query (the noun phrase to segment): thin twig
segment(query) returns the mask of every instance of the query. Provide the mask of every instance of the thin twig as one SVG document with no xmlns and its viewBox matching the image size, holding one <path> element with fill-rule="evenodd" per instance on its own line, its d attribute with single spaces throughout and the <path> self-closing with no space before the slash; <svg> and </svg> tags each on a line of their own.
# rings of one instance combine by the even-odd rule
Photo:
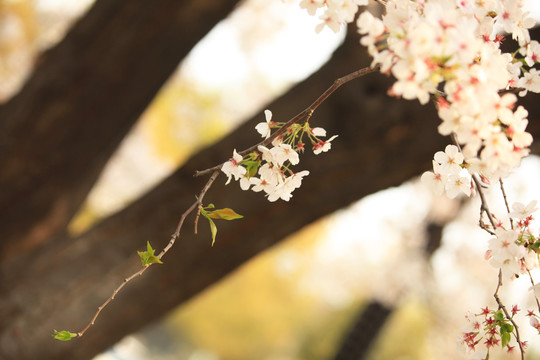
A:
<svg viewBox="0 0 540 360">
<path fill-rule="evenodd" d="M 487 204 L 483 190 L 481 186 L 481 183 L 476 174 L 473 174 L 472 177 L 477 189 L 477 191 L 481 199 L 481 208 L 487 216 L 492 226 L 492 227 L 494 231 L 497 226 L 492 214 L 491 213 Z"/>
<path fill-rule="evenodd" d="M 513 319 L 508 312 L 501 300 L 498 293 L 502 285 L 502 271 L 503 270 L 499 269 L 498 280 L 497 286 L 495 291 L 493 295 L 498 305 L 499 309 L 501 309 L 505 315 L 506 318 L 511 322 L 514 327 L 515 331 L 515 336 L 519 346 L 521 355 L 521 359 L 524 360 L 524 355 L 525 351 L 523 347 L 522 343 L 520 339 L 519 329 L 517 325 Z"/>
<path fill-rule="evenodd" d="M 495 235 L 489 231 L 485 226 L 482 221 L 482 211 L 486 214 L 492 226 L 494 231 L 496 227 L 496 223 L 488 207 L 480 180 L 476 174 L 470 174 L 475 184 L 476 188 L 481 200 L 480 223 L 480 227 L 485 230 L 489 232 L 490 234 Z M 458 148 L 461 153 L 461 147 L 458 141 L 457 142 L 457 137 L 455 133 L 452 133 L 451 136 L 452 141 L 457 148 Z"/>
<path fill-rule="evenodd" d="M 539 311 L 540 313 L 540 302 L 535 293 L 533 288 L 533 294 Z M 529 278 L 533 287 L 536 285 L 529 270 L 527 268 L 527 272 L 529 276 Z"/>
<path fill-rule="evenodd" d="M 471 174 L 473 180 L 481 200 L 480 217 L 480 227 L 489 233 L 495 236 L 495 233 L 486 228 L 482 220 L 482 212 L 486 214 L 492 226 L 493 230 L 497 227 L 494 219 L 488 206 L 480 180 L 476 174 Z M 522 360 L 524 359 L 524 350 L 520 338 L 519 330 L 517 325 L 500 299 L 499 294 L 499 290 L 502 285 L 502 270 L 499 268 L 498 281 L 496 289 L 493 295 L 499 307 L 503 312 L 505 316 L 512 324 L 515 330 L 515 334 L 520 350 Z M 461 152 L 461 148 L 455 133 L 452 133 L 451 137 L 453 142 Z M 500 183 L 506 204 L 506 196 L 504 192 L 503 184 L 501 179 Z"/>
<path fill-rule="evenodd" d="M 195 208 L 199 208 L 205 195 L 219 174 L 219 171 L 215 171 L 211 176 L 194 203 L 182 214 L 175 231 L 166 247 L 157 256 L 159 260 L 169 251 L 179 237 L 182 226 L 186 218 Z M 153 263 L 145 265 L 145 266 L 137 272 L 126 278 L 123 281 L 113 292 L 111 296 L 100 306 L 98 308 L 91 321 L 86 326 L 84 329 L 77 333 L 77 337 L 81 337 L 93 325 L 103 309 L 109 304 L 126 284 L 135 278 L 142 275 Z"/>
<path fill-rule="evenodd" d="M 307 108 L 286 122 L 281 128 L 276 131 L 268 138 L 253 146 L 238 153 L 243 156 L 253 151 L 257 150 L 259 146 L 265 146 L 271 143 L 276 138 L 286 131 L 290 126 L 302 120 L 302 119 L 311 117 L 314 112 L 327 98 L 341 86 L 346 83 L 353 80 L 376 71 L 380 68 L 376 66 L 374 67 L 368 67 L 361 69 L 335 80 L 331 86 L 321 95 Z M 194 176 L 197 177 L 209 173 L 213 171 L 220 170 L 225 162 L 207 169 L 195 172 Z"/>
<path fill-rule="evenodd" d="M 480 227 L 495 236 L 495 233 L 486 228 L 482 220 L 482 211 L 486 214 L 492 226 L 493 230 L 497 227 L 494 219 L 489 209 L 480 180 L 476 174 L 471 174 L 473 180 L 481 200 L 480 221 Z M 499 307 L 503 312 L 505 316 L 512 324 L 515 330 L 515 336 L 519 346 L 522 360 L 524 360 L 524 349 L 520 339 L 519 329 L 517 325 L 506 309 L 499 296 L 499 290 L 502 285 L 502 269 L 499 268 L 498 281 L 496 289 L 493 295 Z M 455 133 L 451 133 L 451 137 L 453 142 L 458 148 L 461 153 L 461 148 Z M 501 179 L 500 184 L 508 211 L 509 211 L 503 184 Z"/>
<path fill-rule="evenodd" d="M 509 206 L 507 199 L 507 197 L 504 186 L 502 178 L 500 178 L 499 181 L 500 187 L 503 197 L 504 201 L 507 211 L 508 215 L 511 212 Z M 509 217 L 511 229 L 513 230 L 514 228 L 513 219 L 510 217 Z"/>
<path fill-rule="evenodd" d="M 338 88 L 342 85 L 352 80 L 378 70 L 378 66 L 374 67 L 369 67 L 358 70 L 334 81 L 334 83 L 306 109 L 291 119 L 271 136 L 258 144 L 251 147 L 239 153 L 242 156 L 252 151 L 257 149 L 259 145 L 266 145 L 272 142 L 275 138 L 283 133 L 290 126 L 298 122 L 304 118 L 308 120 L 316 109 Z M 223 163 L 214 167 L 201 171 L 197 171 L 194 176 L 200 176 L 212 172 L 212 174 L 206 184 L 201 191 L 195 202 L 182 214 L 175 231 L 172 235 L 169 242 L 161 252 L 156 256 L 160 260 L 172 247 L 180 235 L 180 231 L 187 216 L 196 208 L 198 209 L 197 215 L 195 221 L 195 233 L 197 233 L 197 225 L 203 198 L 218 176 Z M 129 282 L 135 278 L 142 275 L 153 263 L 144 266 L 144 267 L 137 272 L 126 278 L 123 281 L 113 292 L 111 296 L 98 308 L 92 319 L 83 330 L 77 333 L 78 338 L 82 336 L 93 325 L 103 309 L 111 302 L 122 288 Z"/>
</svg>

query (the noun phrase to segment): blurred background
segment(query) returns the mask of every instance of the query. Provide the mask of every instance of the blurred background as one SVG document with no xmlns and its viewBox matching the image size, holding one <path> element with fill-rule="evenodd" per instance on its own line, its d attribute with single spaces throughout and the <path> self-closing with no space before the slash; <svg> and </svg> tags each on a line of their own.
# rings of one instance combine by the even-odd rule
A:
<svg viewBox="0 0 540 360">
<path fill-rule="evenodd" d="M 487 305 L 494 307 L 492 296 L 498 272 L 482 260 L 490 236 L 479 230 L 477 224 L 479 205 L 475 198 L 451 200 L 434 196 L 415 178 L 402 185 L 379 192 L 305 227 L 276 246 L 258 255 L 226 278 L 177 308 L 164 318 L 129 336 L 93 360 L 161 360 L 178 359 L 201 360 L 260 360 L 331 359 L 344 349 L 344 339 L 351 333 L 373 344 L 363 356 L 367 359 L 458 359 L 468 357 L 459 342 L 467 311 L 478 312 Z M 85 203 L 68 227 L 74 237 L 102 219 L 124 208 L 186 161 L 194 152 L 224 136 L 245 120 L 260 113 L 266 104 L 318 69 L 343 41 L 346 32 L 335 34 L 327 29 L 317 35 L 314 30 L 318 20 L 300 9 L 295 2 L 251 0 L 243 2 L 229 17 L 214 28 L 192 51 L 162 89 L 111 159 Z M 0 3 L 0 101 L 5 102 L 18 91 L 44 51 L 61 40 L 72 24 L 92 6 L 91 0 L 5 0 Z M 540 159 L 531 155 L 505 184 L 512 200 L 524 202 L 540 198 Z M 528 279 L 520 279 L 502 289 L 502 297 L 507 304 L 519 304 L 523 311 L 534 306 L 533 300 L 527 293 Z M 540 358 L 540 342 L 526 321 L 522 323 L 522 337 L 529 339 L 528 359 Z M 505 212 L 495 188 L 491 197 L 493 211 Z M 221 55 L 217 63 L 212 55 L 217 53 Z M 259 135 L 253 130 L 253 144 Z"/>
</svg>

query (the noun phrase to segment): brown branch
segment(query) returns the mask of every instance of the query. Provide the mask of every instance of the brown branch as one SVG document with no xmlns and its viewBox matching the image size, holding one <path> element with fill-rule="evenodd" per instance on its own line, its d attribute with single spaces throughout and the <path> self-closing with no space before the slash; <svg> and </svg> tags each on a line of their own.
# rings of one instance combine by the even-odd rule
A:
<svg viewBox="0 0 540 360">
<path fill-rule="evenodd" d="M 493 230 L 495 230 L 496 226 L 495 220 L 494 220 L 492 215 L 487 204 L 483 190 L 482 185 L 476 174 L 470 174 L 475 184 L 476 188 L 481 200 L 481 204 L 480 217 L 479 221 L 480 223 L 480 227 L 492 235 L 494 235 L 494 233 L 488 230 L 482 220 L 482 212 L 486 213 L 487 216 L 492 226 Z M 451 138 L 454 145 L 458 148 L 460 152 L 462 151 L 461 147 L 458 141 L 457 142 L 457 137 L 455 133 L 451 133 Z"/>
<path fill-rule="evenodd" d="M 500 188 L 503 196 L 504 201 L 507 211 L 508 215 L 510 215 L 510 211 L 511 213 L 507 199 L 507 197 L 502 179 L 503 178 L 499 179 Z M 510 225 L 512 230 L 514 229 L 513 219 L 509 216 Z"/>
<path fill-rule="evenodd" d="M 257 149 L 260 145 L 264 146 L 270 143 L 277 137 L 287 130 L 287 128 L 305 118 L 309 119 L 317 108 L 333 93 L 342 85 L 355 79 L 378 70 L 378 66 L 374 67 L 367 67 L 356 71 L 335 80 L 332 85 L 307 108 L 291 119 L 286 123 L 277 131 L 268 138 L 257 144 L 238 153 L 243 156 Z M 220 170 L 224 163 L 205 170 L 195 172 L 194 176 L 200 176 L 208 173 L 213 172 L 210 178 L 202 190 L 197 199 L 182 215 L 175 231 L 166 247 L 161 251 L 157 258 L 160 259 L 170 250 L 179 237 L 181 229 L 186 217 L 196 208 L 198 209 L 195 224 L 194 232 L 197 233 L 197 224 L 200 213 L 200 206 L 205 195 L 219 174 Z M 128 282 L 141 275 L 152 265 L 152 263 L 145 266 L 141 269 L 127 278 L 114 290 L 112 295 L 99 307 L 92 319 L 83 330 L 77 333 L 77 337 L 81 337 L 93 325 L 101 312 L 115 297 L 118 293 Z"/>
<path fill-rule="evenodd" d="M 487 204 L 487 200 L 485 199 L 485 195 L 483 191 L 482 186 L 478 177 L 476 174 L 471 174 L 472 178 L 476 186 L 478 194 L 479 194 L 481 201 L 481 212 L 483 211 L 487 216 L 492 226 L 492 227 L 494 231 L 496 227 L 496 223 L 491 213 Z"/>
<path fill-rule="evenodd" d="M 520 349 L 521 359 L 524 360 L 524 349 L 520 339 L 519 329 L 517 325 L 506 309 L 499 296 L 499 290 L 502 285 L 502 269 L 499 269 L 498 280 L 497 286 L 493 295 L 499 307 L 503 312 L 505 316 L 512 324 L 515 330 L 515 336 Z M 480 227 L 492 235 L 496 235 L 486 228 L 482 221 L 482 212 L 486 213 L 494 231 L 497 226 L 489 209 L 482 186 L 478 177 L 476 174 L 471 174 L 473 180 L 477 189 L 477 191 L 481 199 L 480 222 Z M 500 180 L 500 184 L 501 188 L 508 212 L 510 213 L 502 180 Z M 453 142 L 458 148 L 461 153 L 461 147 L 454 132 L 451 136 Z"/>
<path fill-rule="evenodd" d="M 173 233 L 169 242 L 163 250 L 156 257 L 161 260 L 164 255 L 170 250 L 180 235 L 180 231 L 187 216 L 196 208 L 200 208 L 203 199 L 206 193 L 219 175 L 219 171 L 214 171 L 194 203 L 183 213 L 177 225 L 175 232 Z M 135 278 L 142 275 L 154 262 L 146 265 L 140 270 L 128 277 L 124 279 L 122 283 L 115 289 L 110 297 L 100 306 L 98 308 L 91 321 L 86 326 L 84 329 L 77 333 L 77 337 L 82 337 L 87 330 L 93 325 L 103 309 L 111 302 L 126 284 Z"/>
<path fill-rule="evenodd" d="M 265 146 L 271 143 L 272 141 L 283 133 L 292 125 L 307 117 L 309 119 L 317 108 L 333 93 L 342 85 L 348 82 L 373 72 L 377 71 L 380 67 L 377 66 L 373 67 L 369 67 L 363 68 L 335 80 L 331 86 L 308 107 L 285 123 L 282 127 L 275 132 L 268 138 L 253 146 L 238 153 L 243 156 L 253 151 L 257 150 L 259 146 Z M 197 177 L 211 172 L 220 170 L 225 162 L 207 169 L 195 172 L 194 176 Z"/>
<path fill-rule="evenodd" d="M 525 351 L 522 343 L 520 339 L 519 329 L 518 326 L 508 312 L 501 300 L 498 293 L 502 285 L 502 271 L 503 270 L 499 269 L 498 280 L 497 286 L 495 291 L 493 295 L 497 303 L 500 310 L 502 310 L 506 318 L 511 322 L 514 327 L 515 331 L 515 336 L 519 346 L 520 350 L 521 360 L 524 360 L 524 355 Z"/>
</svg>

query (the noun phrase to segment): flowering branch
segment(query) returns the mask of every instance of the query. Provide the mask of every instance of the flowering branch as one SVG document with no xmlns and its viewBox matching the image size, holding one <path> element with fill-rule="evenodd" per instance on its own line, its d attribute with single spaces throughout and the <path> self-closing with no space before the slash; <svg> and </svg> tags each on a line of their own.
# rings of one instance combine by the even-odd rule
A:
<svg viewBox="0 0 540 360">
<path fill-rule="evenodd" d="M 514 315 L 519 311 L 516 304 L 509 313 L 498 295 L 504 279 L 512 279 L 525 272 L 529 273 L 533 289 L 537 290 L 529 270 L 539 266 L 540 238 L 533 235 L 529 229 L 537 201 L 528 204 L 514 203 L 511 212 L 502 181 L 528 154 L 533 138 L 526 130 L 528 112 L 523 106 L 517 106 L 517 95 L 525 96 L 528 91 L 540 92 L 540 71 L 534 67 L 540 62 L 540 43 L 531 39 L 528 30 L 535 24 L 518 2 L 495 0 L 488 5 L 482 2 L 449 2 L 445 0 L 416 1 L 412 0 L 374 0 L 386 7 L 386 14 L 380 20 L 365 10 L 357 19 L 358 32 L 363 35 L 360 42 L 374 58 L 372 65 L 338 79 L 307 108 L 286 122 L 273 122 L 271 111 L 265 111 L 266 122 L 260 123 L 255 127 L 265 140 L 239 153 L 234 150 L 232 158 L 216 166 L 195 172 L 194 177 L 213 173 L 196 200 L 183 214 L 167 246 L 156 257 L 149 243 L 146 252 L 140 252 L 143 268 L 126 279 L 98 309 L 90 323 L 80 333 L 56 332 L 55 338 L 64 340 L 83 335 L 126 283 L 143 274 L 150 265 L 161 262 L 161 258 L 174 245 L 186 217 L 196 209 L 195 234 L 200 214 L 209 220 L 213 239 L 217 230 L 212 218 L 229 219 L 242 217 L 230 209 L 212 210 L 214 205 L 202 206 L 202 199 L 221 171 L 227 175 L 227 184 L 234 178 L 243 190 L 264 191 L 269 201 L 283 200 L 288 201 L 308 171 L 293 172 L 292 166 L 299 163 L 299 154 L 305 150 L 304 140 L 312 143 L 314 155 L 328 151 L 335 136 L 322 140 L 327 135 L 323 128 L 311 128 L 309 121 L 315 110 L 343 84 L 377 70 L 395 77 L 396 81 L 388 91 L 391 96 L 417 100 L 424 105 L 434 96 L 441 121 L 438 130 L 441 135 L 451 135 L 453 144 L 434 154 L 433 172 L 427 171 L 421 177 L 422 182 L 432 186 L 435 192 L 453 198 L 461 194 L 472 196 L 476 190 L 481 200 L 479 226 L 492 235 L 485 258 L 499 270 L 497 286 L 493 295 L 498 305 L 497 312 L 486 307 L 479 316 L 483 316 L 488 359 L 490 348 L 499 343 L 510 352 L 515 346 L 509 346 L 513 334 L 518 343 L 523 360 L 525 343 L 521 341 Z M 300 5 L 313 16 L 320 7 L 325 9 L 315 30 L 320 31 L 326 26 L 337 32 L 343 23 L 354 21 L 359 6 L 368 5 L 368 0 L 334 0 L 316 1 L 302 0 Z M 490 211 L 484 192 L 485 187 L 494 181 L 499 181 L 508 214 L 510 229 Z M 498 29 L 512 35 L 519 47 L 514 53 L 504 53 L 499 47 L 504 38 Z M 463 342 L 472 351 L 481 342 L 475 330 L 464 334 Z M 530 311 L 531 324 L 540 331 L 540 317 Z M 483 223 L 484 213 L 491 225 Z M 536 300 L 540 312 L 540 303 L 535 293 Z"/>
<path fill-rule="evenodd" d="M 500 179 L 499 180 L 500 187 L 503 197 L 504 201 L 507 211 L 508 215 L 510 215 L 511 212 L 508 201 L 507 202 L 507 197 L 502 178 Z M 514 229 L 513 218 L 511 217 L 509 217 L 511 229 Z"/>
<path fill-rule="evenodd" d="M 498 308 L 503 311 L 504 314 L 508 321 L 510 321 L 514 327 L 515 335 L 520 351 L 521 359 L 524 360 L 524 355 L 525 351 L 522 343 L 520 337 L 519 329 L 513 318 L 509 313 L 504 305 L 501 300 L 498 293 L 502 285 L 502 271 L 500 268 L 498 275 L 498 280 L 496 289 L 493 295 L 498 305 Z"/>
<path fill-rule="evenodd" d="M 239 155 L 243 156 L 253 151 L 257 150 L 259 146 L 266 146 L 285 132 L 290 126 L 299 122 L 306 117 L 306 121 L 308 121 L 318 107 L 333 93 L 341 86 L 344 84 L 373 72 L 377 71 L 380 67 L 377 66 L 373 67 L 365 67 L 335 80 L 331 86 L 322 94 L 308 107 L 285 123 L 281 128 L 276 131 L 269 137 L 255 145 L 238 153 Z M 221 169 L 226 162 L 225 162 L 210 168 L 195 172 L 194 176 L 197 177 Z"/>
<path fill-rule="evenodd" d="M 73 333 L 66 331 L 55 332 L 54 337 L 60 340 L 69 340 L 75 337 L 82 337 L 89 328 L 94 325 L 101 312 L 110 302 L 114 300 L 116 296 L 122 289 L 125 285 L 137 277 L 142 275 L 152 264 L 161 263 L 162 257 L 171 249 L 175 242 L 179 237 L 181 229 L 186 218 L 193 210 L 200 207 L 205 195 L 219 174 L 218 170 L 213 173 L 199 194 L 196 201 L 182 214 L 175 231 L 172 235 L 169 242 L 161 252 L 150 261 L 146 262 L 141 269 L 130 276 L 124 279 L 122 283 L 114 290 L 112 294 L 103 304 L 99 306 L 91 321 L 87 324 L 85 328 L 77 333 Z M 148 251 L 152 257 L 153 255 L 153 250 L 148 243 Z"/>
<path fill-rule="evenodd" d="M 140 276 L 153 264 L 160 263 L 162 258 L 172 247 L 180 235 L 181 229 L 187 216 L 197 209 L 197 213 L 194 223 L 194 233 L 197 234 L 197 226 L 199 217 L 202 213 L 209 220 L 212 233 L 213 244 L 215 240 L 216 228 L 212 218 L 219 218 L 229 220 L 242 217 L 229 209 L 210 211 L 208 208 L 213 208 L 213 204 L 207 208 L 202 207 L 202 202 L 204 197 L 218 176 L 225 163 L 221 164 L 205 170 L 196 172 L 193 176 L 200 176 L 208 173 L 212 173 L 209 179 L 199 194 L 196 201 L 182 214 L 178 223 L 175 231 L 171 236 L 170 241 L 156 257 L 153 250 L 148 242 L 146 252 L 138 252 L 143 262 L 143 266 L 139 271 L 124 279 L 122 283 L 115 289 L 110 297 L 99 307 L 91 320 L 84 329 L 76 333 L 72 333 L 68 331 L 54 331 L 54 338 L 61 340 L 69 340 L 76 337 L 82 337 L 89 328 L 94 325 L 96 320 L 104 308 L 111 302 L 127 283 Z M 366 67 L 335 80 L 333 84 L 307 108 L 287 122 L 273 134 L 258 144 L 240 152 L 240 156 L 245 155 L 258 148 L 267 145 L 280 136 L 291 126 L 303 119 L 307 122 L 317 108 L 334 92 L 342 85 L 350 81 L 370 73 L 377 71 L 378 67 Z M 309 136 L 317 137 L 315 134 Z M 321 135 L 320 130 L 317 134 Z"/>
</svg>

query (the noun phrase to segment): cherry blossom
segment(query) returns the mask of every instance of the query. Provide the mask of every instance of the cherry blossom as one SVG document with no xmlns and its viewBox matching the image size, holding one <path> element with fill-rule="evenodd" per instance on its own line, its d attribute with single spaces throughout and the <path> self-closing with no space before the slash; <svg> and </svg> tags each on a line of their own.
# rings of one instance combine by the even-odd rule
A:
<svg viewBox="0 0 540 360">
<path fill-rule="evenodd" d="M 425 184 L 430 187 L 435 194 L 440 195 L 444 193 L 447 180 L 447 175 L 441 173 L 440 170 L 441 165 L 435 161 L 433 161 L 433 172 L 429 171 L 424 172 L 421 177 L 421 182 Z"/>
<path fill-rule="evenodd" d="M 435 192 L 453 198 L 461 194 L 468 196 L 482 192 L 483 187 L 497 183 L 509 175 L 529 153 L 533 138 L 527 131 L 528 111 L 522 106 L 517 106 L 518 97 L 507 90 L 519 90 L 518 96 L 524 96 L 529 92 L 540 92 L 540 71 L 533 67 L 540 62 L 540 44 L 530 39 L 529 30 L 535 22 L 523 9 L 523 0 L 450 1 L 446 0 L 387 0 L 384 13 L 380 18 L 366 10 L 361 12 L 355 25 L 362 36 L 360 42 L 372 57 L 372 66 L 396 79 L 388 91 L 389 95 L 410 100 L 417 100 L 422 104 L 435 103 L 441 120 L 438 130 L 440 134 L 452 137 L 453 144 L 434 154 L 433 170 L 422 173 L 421 181 Z M 504 283 L 539 266 L 540 238 L 531 232 L 532 213 L 537 210 L 535 200 L 526 205 L 516 202 L 504 217 L 497 217 L 489 212 L 482 196 L 481 217 L 490 217 L 488 225 L 483 218 L 480 225 L 494 236 L 489 241 L 486 257 L 490 264 L 501 271 Z M 527 341 L 509 344 L 510 333 L 519 339 L 513 320 L 517 310 L 510 316 L 485 308 L 483 323 L 473 322 L 474 327 L 464 332 L 461 342 L 477 355 L 488 359 L 490 349 L 501 344 L 509 353 L 518 346 L 522 354 Z M 302 0 L 300 5 L 313 15 L 317 13 L 322 21 L 315 30 L 320 31 L 327 26 L 337 32 L 343 22 L 351 22 L 359 5 L 366 5 L 367 1 L 335 0 Z M 328 150 L 335 136 L 325 141 L 318 139 L 319 130 L 313 129 L 311 141 L 315 155 Z M 268 195 L 270 202 L 280 198 L 288 201 L 290 193 L 282 192 L 287 180 L 283 179 Z M 500 46 L 506 37 L 512 37 L 518 44 L 516 48 L 507 53 Z M 532 326 L 540 330 L 540 322 L 535 314 L 530 320 Z M 534 285 L 535 297 L 540 298 L 540 285 Z M 303 143 L 297 150 L 305 148 Z"/>
<path fill-rule="evenodd" d="M 275 125 L 271 120 L 272 119 L 272 115 L 271 111 L 267 110 L 264 111 L 266 122 L 262 122 L 256 125 L 255 129 L 260 133 L 263 138 L 269 138 L 270 136 L 272 127 Z"/>
<path fill-rule="evenodd" d="M 513 203 L 512 207 L 513 211 L 508 216 L 521 219 L 525 219 L 530 216 L 539 209 L 536 206 L 538 201 L 534 200 L 529 203 L 529 204 L 525 205 L 519 202 L 517 202 Z"/>
<path fill-rule="evenodd" d="M 239 180 L 241 178 L 246 174 L 247 169 L 240 165 L 240 163 L 243 159 L 243 157 L 237 153 L 235 148 L 233 152 L 233 157 L 227 162 L 223 165 L 221 169 L 227 176 L 227 180 L 226 184 L 229 184 L 233 176 L 235 180 Z"/>
<path fill-rule="evenodd" d="M 445 152 L 440 151 L 434 154 L 434 160 L 440 164 L 440 171 L 449 174 L 458 174 L 461 170 L 460 164 L 462 164 L 464 159 L 463 155 L 455 145 L 449 145 L 445 148 Z"/>
<path fill-rule="evenodd" d="M 320 142 L 314 144 L 313 147 L 313 153 L 317 155 L 323 152 L 326 152 L 331 149 L 331 141 L 338 137 L 338 135 L 335 135 L 325 141 L 318 141 Z"/>
</svg>

